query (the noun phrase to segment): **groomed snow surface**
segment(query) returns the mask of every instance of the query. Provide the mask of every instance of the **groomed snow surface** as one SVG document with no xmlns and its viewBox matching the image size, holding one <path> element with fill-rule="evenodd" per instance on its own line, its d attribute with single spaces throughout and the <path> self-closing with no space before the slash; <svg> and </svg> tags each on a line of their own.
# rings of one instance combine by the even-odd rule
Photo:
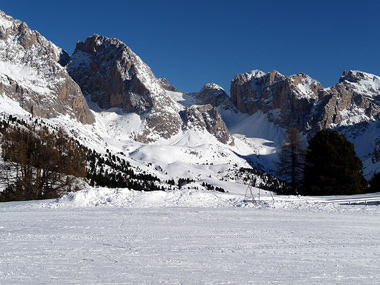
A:
<svg viewBox="0 0 380 285">
<path fill-rule="evenodd" d="M 189 189 L 163 192 L 138 192 L 126 189 L 89 188 L 74 194 L 69 194 L 58 200 L 26 202 L 0 203 L 0 284 L 318 284 L 380 284 L 380 207 L 376 205 L 340 205 L 336 203 L 325 203 L 326 197 L 316 197 L 274 196 L 274 201 L 269 192 L 261 190 L 259 202 L 257 189 L 253 189 L 257 204 L 244 201 L 244 193 L 224 193 Z"/>
</svg>

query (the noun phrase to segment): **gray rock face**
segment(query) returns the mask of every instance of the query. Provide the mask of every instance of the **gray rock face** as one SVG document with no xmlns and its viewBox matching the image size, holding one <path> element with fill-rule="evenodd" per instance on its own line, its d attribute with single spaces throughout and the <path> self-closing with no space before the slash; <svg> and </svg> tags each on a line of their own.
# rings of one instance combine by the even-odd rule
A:
<svg viewBox="0 0 380 285">
<path fill-rule="evenodd" d="M 379 97 L 380 99 L 380 77 L 370 74 L 358 71 L 344 71 L 342 76 L 337 84 L 331 88 L 324 89 L 321 93 L 321 100 L 315 108 L 317 116 L 315 122 L 318 125 L 319 129 L 328 128 L 332 128 L 349 125 L 378 120 L 380 116 Z"/>
<path fill-rule="evenodd" d="M 66 52 L 59 48 L 35 31 L 30 30 L 27 24 L 12 18 L 0 10 L 0 93 L 5 95 L 19 102 L 21 107 L 35 116 L 46 118 L 50 118 L 68 115 L 76 119 L 84 124 L 93 123 L 95 118 L 89 109 L 86 101 L 79 87 L 72 79 L 62 65 L 66 63 L 69 58 Z"/>
<path fill-rule="evenodd" d="M 160 137 L 169 138 L 180 131 L 182 123 L 179 113 L 179 109 L 175 102 L 168 96 L 158 80 L 147 65 L 126 45 L 117 39 L 113 39 L 97 35 L 88 38 L 84 43 L 78 42 L 71 62 L 68 67 L 69 73 L 80 86 L 85 94 L 88 94 L 93 102 L 97 103 L 101 108 L 106 109 L 117 107 L 122 109 L 126 113 L 135 113 L 141 115 L 144 120 L 144 128 L 136 140 L 143 142 L 151 142 L 156 140 Z"/>
<path fill-rule="evenodd" d="M 215 107 L 221 107 L 226 110 L 233 110 L 234 112 L 238 112 L 237 108 L 236 107 L 232 102 L 230 98 L 222 87 L 214 83 L 206 83 L 199 93 L 190 93 L 189 95 L 196 99 L 198 102 L 198 104 L 203 105 L 210 104 Z"/>
<path fill-rule="evenodd" d="M 380 94 L 380 79 L 372 74 L 355 71 L 345 71 L 338 84 L 331 88 L 324 89 L 319 82 L 302 73 L 288 77 L 282 75 L 275 71 L 267 74 L 256 70 L 249 73 L 237 75 L 231 84 L 231 99 L 241 112 L 253 114 L 260 110 L 267 115 L 270 121 L 284 128 L 295 127 L 302 131 L 309 131 L 314 132 L 326 128 L 332 128 L 367 121 L 376 120 L 379 116 L 379 107 L 376 101 Z"/>
<path fill-rule="evenodd" d="M 227 144 L 234 145 L 234 141 L 227 127 L 217 109 L 217 108 L 209 104 L 201 106 L 194 106 L 185 109 L 183 117 L 184 118 L 185 128 L 190 129 L 195 129 L 206 130 L 217 138 L 221 143 Z"/>
<path fill-rule="evenodd" d="M 241 112 L 245 113 L 249 113 L 251 115 L 262 109 L 268 111 L 270 107 L 271 100 L 273 95 L 265 91 L 269 91 L 269 86 L 273 87 L 273 84 L 285 79 L 285 76 L 281 75 L 276 71 L 272 71 L 269 75 L 261 71 L 255 70 L 248 73 L 242 74 L 238 74 L 231 83 L 231 87 L 230 91 L 231 95 L 231 99 Z"/>
</svg>

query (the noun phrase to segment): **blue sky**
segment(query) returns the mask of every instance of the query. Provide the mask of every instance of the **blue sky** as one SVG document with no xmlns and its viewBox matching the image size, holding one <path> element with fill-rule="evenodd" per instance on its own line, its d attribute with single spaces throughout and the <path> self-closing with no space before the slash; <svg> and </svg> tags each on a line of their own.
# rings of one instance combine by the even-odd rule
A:
<svg viewBox="0 0 380 285">
<path fill-rule="evenodd" d="M 77 41 L 83 41 L 94 33 L 117 38 L 125 43 L 149 65 L 157 77 L 165 77 L 179 89 L 189 92 L 199 91 L 205 83 L 212 82 L 219 84 L 229 93 L 231 81 L 237 74 L 259 69 L 267 73 L 275 69 L 286 76 L 302 72 L 307 74 L 319 81 L 326 87 L 336 84 L 344 70 L 356 69 L 380 75 L 380 1 L 327 1 L 323 0 L 315 1 L 184 1 L 177 0 L 91 1 L 82 0 L 50 1 L 37 0 L 30 1 L 13 0 L 1 2 L 0 9 L 17 19 L 24 21 L 32 28 L 71 54 L 74 50 Z"/>
</svg>

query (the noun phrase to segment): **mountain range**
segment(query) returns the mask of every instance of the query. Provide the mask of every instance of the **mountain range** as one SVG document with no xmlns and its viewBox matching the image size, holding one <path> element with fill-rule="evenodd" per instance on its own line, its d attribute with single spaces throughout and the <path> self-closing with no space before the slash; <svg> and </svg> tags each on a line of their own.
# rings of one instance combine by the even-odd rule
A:
<svg viewBox="0 0 380 285">
<path fill-rule="evenodd" d="M 254 168 L 274 175 L 278 147 L 281 143 L 288 128 L 297 127 L 306 138 L 314 135 L 318 130 L 330 128 L 345 134 L 355 145 L 357 153 L 364 163 L 364 171 L 367 179 L 380 170 L 380 77 L 365 72 L 352 70 L 344 72 L 335 86 L 324 88 L 320 82 L 303 73 L 286 76 L 275 70 L 268 73 L 257 70 L 238 75 L 231 81 L 230 96 L 216 83 L 208 83 L 197 93 L 188 93 L 177 89 L 166 79 L 156 78 L 149 66 L 124 43 L 119 40 L 95 34 L 76 44 L 75 51 L 71 56 L 22 22 L 0 11 L 0 112 L 3 117 L 10 115 L 32 121 L 37 116 L 47 125 L 63 127 L 72 136 L 84 145 L 101 153 L 110 152 L 127 161 L 144 172 L 151 173 L 163 180 L 176 179 L 182 177 L 226 187 L 231 183 L 241 182 L 238 173 L 240 168 Z"/>
</svg>

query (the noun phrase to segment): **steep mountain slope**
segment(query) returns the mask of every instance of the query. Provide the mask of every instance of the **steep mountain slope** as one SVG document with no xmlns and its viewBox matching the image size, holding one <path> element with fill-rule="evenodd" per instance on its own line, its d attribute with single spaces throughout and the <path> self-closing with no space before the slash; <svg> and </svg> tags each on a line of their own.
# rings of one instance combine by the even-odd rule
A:
<svg viewBox="0 0 380 285">
<path fill-rule="evenodd" d="M 34 116 L 49 118 L 60 116 L 68 116 L 76 119 L 85 124 L 94 122 L 94 118 L 79 87 L 72 79 L 63 66 L 68 61 L 69 57 L 66 52 L 59 48 L 35 31 L 30 30 L 27 24 L 13 18 L 0 11 L 0 94 L 3 94 L 19 102 L 20 106 L 29 112 Z"/>
<path fill-rule="evenodd" d="M 182 122 L 179 114 L 179 109 L 174 102 L 166 93 L 150 69 L 127 45 L 116 39 L 107 38 L 99 35 L 95 35 L 88 38 L 84 43 L 78 42 L 70 64 L 68 68 L 69 73 L 80 86 L 85 94 L 88 94 L 93 102 L 97 103 L 100 108 L 104 109 L 115 108 L 121 108 L 124 113 L 135 113 L 143 117 L 141 129 L 136 138 L 136 140 L 143 142 L 151 142 L 157 140 L 160 136 L 167 139 L 179 132 L 181 127 Z"/>
<path fill-rule="evenodd" d="M 239 112 L 233 104 L 223 88 L 214 83 L 208 83 L 197 93 L 189 93 L 181 92 L 173 86 L 169 89 L 167 89 L 167 93 L 172 99 L 178 103 L 182 111 L 181 114 L 184 124 L 183 129 L 187 130 L 191 129 L 206 130 L 217 138 L 220 142 L 233 145 L 234 144 L 234 140 L 230 133 L 225 121 L 225 116 L 221 115 L 230 111 L 237 114 Z M 170 91 L 172 90 L 178 90 L 176 91 Z"/>
</svg>

